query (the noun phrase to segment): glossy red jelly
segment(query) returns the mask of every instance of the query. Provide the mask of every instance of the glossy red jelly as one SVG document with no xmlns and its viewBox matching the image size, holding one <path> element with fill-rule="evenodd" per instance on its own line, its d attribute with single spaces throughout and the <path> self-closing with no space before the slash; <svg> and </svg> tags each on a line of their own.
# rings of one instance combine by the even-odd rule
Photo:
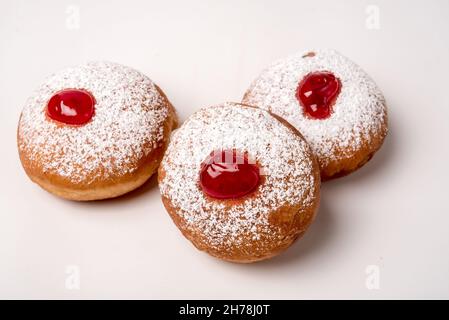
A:
<svg viewBox="0 0 449 320">
<path fill-rule="evenodd" d="M 297 88 L 296 97 L 304 109 L 305 114 L 311 118 L 316 119 L 326 119 L 332 114 L 332 107 L 341 89 L 341 83 L 339 79 L 334 76 L 331 72 L 323 71 L 309 73 L 302 79 Z"/>
<path fill-rule="evenodd" d="M 249 163 L 248 156 L 235 150 L 224 150 L 222 151 L 214 151 L 202 164 L 200 175 L 200 186 L 205 193 L 211 197 L 219 199 L 233 199 L 242 197 L 254 191 L 258 186 L 260 182 L 260 171 L 258 166 L 254 163 Z"/>
<path fill-rule="evenodd" d="M 70 125 L 83 125 L 89 122 L 93 117 L 95 109 L 95 100 L 91 93 L 84 90 L 76 89 L 65 89 L 54 94 L 47 103 L 47 115 L 52 119 L 59 122 Z"/>
</svg>

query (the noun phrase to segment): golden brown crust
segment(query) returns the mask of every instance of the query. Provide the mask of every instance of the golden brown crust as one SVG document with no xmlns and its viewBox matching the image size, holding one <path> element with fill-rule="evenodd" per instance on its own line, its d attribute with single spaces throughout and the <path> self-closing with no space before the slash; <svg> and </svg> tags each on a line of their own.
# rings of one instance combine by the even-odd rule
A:
<svg viewBox="0 0 449 320">
<path fill-rule="evenodd" d="M 350 157 L 343 156 L 348 153 L 343 150 L 337 150 L 334 154 L 333 159 L 339 159 L 337 160 L 331 160 L 325 165 L 320 166 L 321 174 L 321 179 L 323 182 L 342 177 L 347 175 L 357 170 L 362 167 L 372 159 L 374 155 L 381 147 L 388 133 L 388 118 L 386 111 L 381 126 L 379 130 L 376 134 L 372 134 L 369 141 L 362 139 L 357 150 L 352 153 Z"/>
<path fill-rule="evenodd" d="M 81 181 L 75 183 L 68 178 L 57 174 L 57 170 L 50 171 L 44 170 L 42 161 L 34 155 L 33 157 L 27 153 L 27 149 L 18 147 L 19 155 L 23 168 L 31 180 L 49 192 L 66 199 L 78 201 L 86 201 L 106 199 L 120 196 L 137 188 L 144 183 L 156 172 L 168 143 L 171 131 L 177 123 L 177 117 L 174 108 L 159 87 L 155 87 L 164 99 L 165 105 L 170 111 L 163 125 L 163 137 L 159 145 L 146 155 L 143 155 L 139 158 L 135 157 L 132 166 L 134 170 L 115 175 L 113 179 L 101 175 L 101 167 L 91 173 L 91 175 L 100 178 L 90 179 L 89 183 Z M 18 146 L 22 145 L 23 141 L 19 126 L 17 132 L 17 136 Z"/>
</svg>

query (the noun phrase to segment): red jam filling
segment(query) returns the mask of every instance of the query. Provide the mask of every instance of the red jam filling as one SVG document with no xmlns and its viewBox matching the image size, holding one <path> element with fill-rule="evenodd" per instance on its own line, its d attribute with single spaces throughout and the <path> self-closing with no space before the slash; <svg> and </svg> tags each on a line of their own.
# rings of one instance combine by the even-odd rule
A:
<svg viewBox="0 0 449 320">
<path fill-rule="evenodd" d="M 326 119 L 332 114 L 332 107 L 341 89 L 341 83 L 339 79 L 334 76 L 331 72 L 323 71 L 309 73 L 301 80 L 297 88 L 296 97 L 304 109 L 305 114 L 311 118 L 316 119 Z"/>
<path fill-rule="evenodd" d="M 54 94 L 47 103 L 47 115 L 52 119 L 59 122 L 70 125 L 84 125 L 92 119 L 95 109 L 95 100 L 91 93 L 84 90 L 74 89 L 65 89 Z"/>
<path fill-rule="evenodd" d="M 200 175 L 200 186 L 204 192 L 212 198 L 223 199 L 233 199 L 242 197 L 254 191 L 258 186 L 260 182 L 260 171 L 258 166 L 254 163 L 250 163 L 247 154 L 241 153 L 235 150 L 225 150 L 221 151 L 215 151 L 210 154 L 206 160 L 202 163 Z"/>
</svg>

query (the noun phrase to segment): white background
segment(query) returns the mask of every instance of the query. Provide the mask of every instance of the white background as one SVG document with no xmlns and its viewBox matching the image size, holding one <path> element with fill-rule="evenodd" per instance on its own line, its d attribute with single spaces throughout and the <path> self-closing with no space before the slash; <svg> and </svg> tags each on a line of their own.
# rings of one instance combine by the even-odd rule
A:
<svg viewBox="0 0 449 320">
<path fill-rule="evenodd" d="M 375 298 L 449 298 L 449 237 L 448 174 L 449 62 L 449 1 L 235 1 L 2 1 L 0 5 L 0 138 L 1 142 L 0 219 L 0 298 Z M 16 126 L 21 109 L 26 99 L 46 76 L 64 67 L 92 60 L 110 60 L 138 68 L 160 85 L 177 108 L 182 120 L 201 107 L 226 101 L 239 101 L 250 82 L 272 61 L 298 51 L 312 48 L 334 48 L 356 61 L 372 76 L 384 92 L 389 106 L 390 132 L 382 149 L 366 167 L 348 177 L 326 183 L 322 188 L 322 202 L 318 217 L 308 233 L 284 254 L 270 261 L 249 265 L 239 265 L 222 262 L 197 251 L 178 231 L 163 208 L 154 178 L 142 188 L 120 199 L 91 203 L 78 203 L 61 200 L 45 192 L 28 180 L 21 167 L 16 149 Z M 80 272 L 80 290 L 66 288 L 67 267 L 76 265 Z M 368 265 L 379 267 L 379 290 L 370 290 L 366 285 Z M 369 4 L 379 9 L 380 29 L 373 29 L 366 10 Z M 75 28 L 77 8 L 79 12 L 79 30 Z"/>
</svg>

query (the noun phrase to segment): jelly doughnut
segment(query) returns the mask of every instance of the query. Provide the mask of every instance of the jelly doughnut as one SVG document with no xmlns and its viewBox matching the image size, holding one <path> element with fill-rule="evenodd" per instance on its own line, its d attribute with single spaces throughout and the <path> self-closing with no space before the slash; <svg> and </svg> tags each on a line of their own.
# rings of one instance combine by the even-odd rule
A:
<svg viewBox="0 0 449 320">
<path fill-rule="evenodd" d="M 381 146 L 387 133 L 387 110 L 384 97 L 372 79 L 357 65 L 334 50 L 319 50 L 296 54 L 276 62 L 261 73 L 244 95 L 243 103 L 254 105 L 274 113 L 284 118 L 302 133 L 315 153 L 320 166 L 322 180 L 343 176 L 359 168 L 367 162 Z"/>
<path fill-rule="evenodd" d="M 247 263 L 270 258 L 285 250 L 300 236 L 304 233 L 314 218 L 319 202 L 320 177 L 318 165 L 309 146 L 297 130 L 282 119 L 264 110 L 236 103 L 227 103 L 202 109 L 194 114 L 178 129 L 174 132 L 161 164 L 158 178 L 163 204 L 174 222 L 186 238 L 190 240 L 198 249 L 218 258 L 234 262 Z"/>
<path fill-rule="evenodd" d="M 73 200 L 96 200 L 119 196 L 140 186 L 156 171 L 165 150 L 170 133 L 176 122 L 176 117 L 174 109 L 162 91 L 148 77 L 133 69 L 118 64 L 106 62 L 93 62 L 80 66 L 68 68 L 49 77 L 26 102 L 19 120 L 17 136 L 20 159 L 29 178 L 46 190 L 61 197 Z"/>
</svg>

